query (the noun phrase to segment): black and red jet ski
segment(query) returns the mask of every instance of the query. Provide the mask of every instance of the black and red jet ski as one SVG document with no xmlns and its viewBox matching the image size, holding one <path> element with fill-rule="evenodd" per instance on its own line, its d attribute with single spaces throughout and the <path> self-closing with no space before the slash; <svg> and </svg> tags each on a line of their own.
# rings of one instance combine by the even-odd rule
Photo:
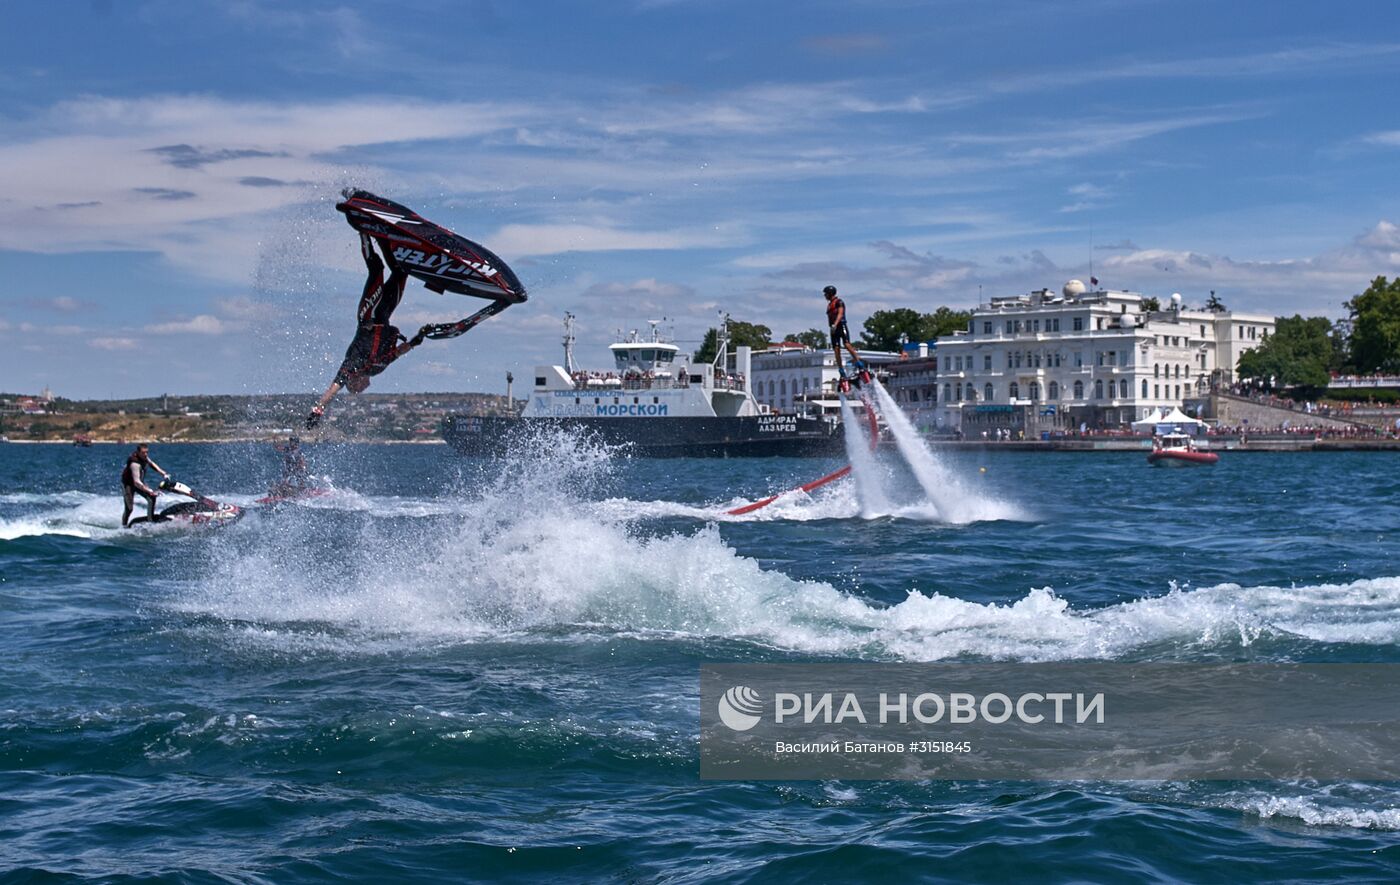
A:
<svg viewBox="0 0 1400 885">
<path fill-rule="evenodd" d="M 192 526 L 211 527 L 231 525 L 244 515 L 244 510 L 236 505 L 218 502 L 200 494 L 181 482 L 167 478 L 160 483 L 159 490 L 188 497 L 193 500 L 179 502 L 163 509 L 154 518 L 142 517 L 131 519 L 128 525 L 174 523 Z"/>
</svg>

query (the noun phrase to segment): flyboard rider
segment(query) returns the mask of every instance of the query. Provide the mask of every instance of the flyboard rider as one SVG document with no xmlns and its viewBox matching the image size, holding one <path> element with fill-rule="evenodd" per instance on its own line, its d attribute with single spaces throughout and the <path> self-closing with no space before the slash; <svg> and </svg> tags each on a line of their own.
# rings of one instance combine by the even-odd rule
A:
<svg viewBox="0 0 1400 885">
<path fill-rule="evenodd" d="M 837 288 L 833 285 L 828 285 L 822 290 L 827 302 L 826 309 L 831 342 L 840 379 L 839 383 L 841 392 L 848 392 L 850 383 L 843 364 L 842 346 L 851 355 L 852 367 L 858 374 L 859 383 L 865 383 L 869 381 L 867 366 L 851 343 L 844 302 L 837 295 Z"/>
</svg>

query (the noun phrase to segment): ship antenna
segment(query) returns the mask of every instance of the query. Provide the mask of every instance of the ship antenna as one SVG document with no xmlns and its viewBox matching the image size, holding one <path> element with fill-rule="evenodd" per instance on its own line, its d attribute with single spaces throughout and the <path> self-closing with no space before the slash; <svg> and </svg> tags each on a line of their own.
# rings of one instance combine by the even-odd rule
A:
<svg viewBox="0 0 1400 885">
<path fill-rule="evenodd" d="M 727 352 L 729 340 L 729 328 L 730 316 L 723 312 L 717 336 L 717 352 L 714 364 L 723 372 L 727 362 Z"/>
<path fill-rule="evenodd" d="M 575 340 L 573 329 L 573 322 L 575 318 L 572 313 L 566 311 L 564 320 L 565 332 L 563 339 L 563 343 L 565 358 L 565 370 L 571 377 L 575 371 L 573 359 L 573 347 Z"/>
</svg>

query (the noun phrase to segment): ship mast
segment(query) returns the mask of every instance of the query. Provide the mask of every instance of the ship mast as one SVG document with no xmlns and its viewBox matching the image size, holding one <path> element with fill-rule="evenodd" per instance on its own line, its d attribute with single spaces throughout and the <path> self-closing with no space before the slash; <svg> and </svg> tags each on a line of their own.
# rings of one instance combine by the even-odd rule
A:
<svg viewBox="0 0 1400 885">
<path fill-rule="evenodd" d="M 572 313 L 566 312 L 564 321 L 565 331 L 563 339 L 565 371 L 571 376 L 575 373 L 573 357 L 573 347 L 575 340 L 573 329 L 573 322 L 575 318 Z"/>
<path fill-rule="evenodd" d="M 726 312 L 721 320 L 717 335 L 717 353 L 713 363 L 723 374 L 727 364 L 727 351 L 729 340 L 729 328 L 730 317 Z"/>
</svg>

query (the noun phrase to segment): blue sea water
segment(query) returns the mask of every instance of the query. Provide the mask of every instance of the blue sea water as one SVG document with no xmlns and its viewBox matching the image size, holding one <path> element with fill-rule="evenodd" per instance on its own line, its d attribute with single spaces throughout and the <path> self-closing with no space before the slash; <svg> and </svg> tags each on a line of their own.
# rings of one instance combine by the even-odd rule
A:
<svg viewBox="0 0 1400 885">
<path fill-rule="evenodd" d="M 441 880 L 689 882 L 712 881 L 1393 881 L 1400 877 L 1400 785 L 1290 782 L 1145 784 L 902 782 L 741 783 L 698 779 L 698 666 L 713 661 L 1400 661 L 1400 463 L 1390 454 L 1226 454 L 1214 469 L 1151 470 L 1141 454 L 944 454 L 942 487 L 932 498 L 882 449 L 877 481 L 886 500 L 875 509 L 849 480 L 744 517 L 724 517 L 726 506 L 810 479 L 837 464 L 797 460 L 633 461 L 556 438 L 503 462 L 464 461 L 442 446 L 311 446 L 311 470 L 332 480 L 334 495 L 251 515 L 217 532 L 121 531 L 117 478 L 125 449 L 3 445 L 0 449 L 0 774 L 0 874 L 19 882 L 39 873 L 106 880 L 224 881 Z M 218 498 L 248 504 L 274 479 L 276 455 L 256 445 L 156 446 L 153 456 L 179 478 Z"/>
</svg>

